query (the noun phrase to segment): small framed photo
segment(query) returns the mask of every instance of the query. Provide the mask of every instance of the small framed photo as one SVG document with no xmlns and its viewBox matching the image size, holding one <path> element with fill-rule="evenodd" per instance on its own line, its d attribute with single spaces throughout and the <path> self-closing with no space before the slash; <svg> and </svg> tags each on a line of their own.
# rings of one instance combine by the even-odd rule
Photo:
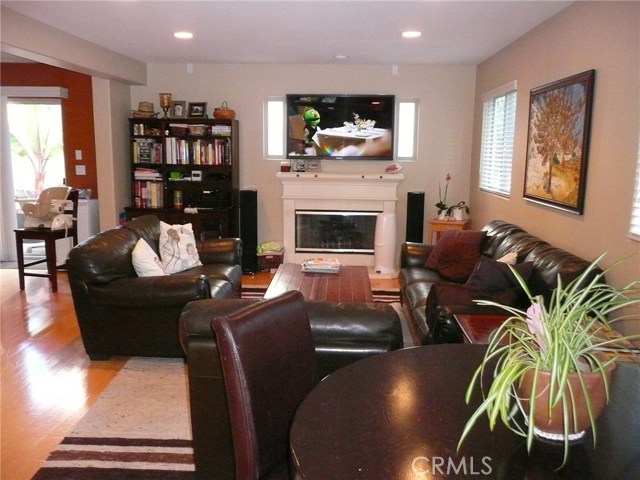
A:
<svg viewBox="0 0 640 480">
<path fill-rule="evenodd" d="M 190 117 L 202 118 L 206 117 L 206 110 L 207 102 L 189 102 L 188 115 Z"/>
<path fill-rule="evenodd" d="M 171 104 L 170 116 L 173 118 L 185 118 L 186 114 L 186 101 L 172 101 Z"/>
</svg>

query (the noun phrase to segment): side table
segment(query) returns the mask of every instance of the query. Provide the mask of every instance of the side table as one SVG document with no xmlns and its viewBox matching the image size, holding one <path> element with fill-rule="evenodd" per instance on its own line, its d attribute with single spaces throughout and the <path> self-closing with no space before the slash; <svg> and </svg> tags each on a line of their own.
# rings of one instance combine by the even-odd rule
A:
<svg viewBox="0 0 640 480">
<path fill-rule="evenodd" d="M 471 223 L 470 219 L 458 221 L 454 220 L 440 220 L 436 218 L 428 221 L 427 238 L 427 243 L 436 243 L 442 232 L 449 229 L 460 230 L 466 230 L 470 228 Z M 434 238 L 434 233 L 435 235 L 435 241 Z"/>
</svg>

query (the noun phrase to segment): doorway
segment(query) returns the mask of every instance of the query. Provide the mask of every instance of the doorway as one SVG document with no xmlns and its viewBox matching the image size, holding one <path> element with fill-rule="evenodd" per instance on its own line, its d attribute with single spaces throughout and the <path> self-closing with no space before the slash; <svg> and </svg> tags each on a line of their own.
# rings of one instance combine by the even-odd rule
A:
<svg viewBox="0 0 640 480">
<path fill-rule="evenodd" d="M 10 216 L 14 227 L 20 228 L 24 225 L 23 203 L 36 201 L 41 191 L 47 187 L 65 184 L 65 163 L 63 143 L 62 116 L 61 100 L 57 98 L 8 98 L 6 104 L 7 131 L 10 175 L 3 181 L 3 186 L 13 198 L 13 202 L 7 202 L 3 211 Z M 38 257 L 44 255 L 44 246 L 37 243 L 25 245 L 25 258 Z"/>
</svg>

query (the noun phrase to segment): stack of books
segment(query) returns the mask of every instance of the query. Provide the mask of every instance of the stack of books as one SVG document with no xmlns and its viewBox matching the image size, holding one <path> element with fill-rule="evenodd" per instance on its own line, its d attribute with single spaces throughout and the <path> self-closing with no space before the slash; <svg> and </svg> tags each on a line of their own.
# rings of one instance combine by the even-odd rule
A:
<svg viewBox="0 0 640 480">
<path fill-rule="evenodd" d="M 340 266 L 339 260 L 336 258 L 330 258 L 326 259 L 320 258 L 314 258 L 305 260 L 302 265 L 302 271 L 306 273 L 338 273 Z"/>
</svg>

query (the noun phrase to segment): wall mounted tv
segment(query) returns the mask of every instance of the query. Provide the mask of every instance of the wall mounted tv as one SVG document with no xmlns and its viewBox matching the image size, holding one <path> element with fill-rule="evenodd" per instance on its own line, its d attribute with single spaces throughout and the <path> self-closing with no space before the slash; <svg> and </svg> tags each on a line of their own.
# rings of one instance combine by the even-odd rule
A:
<svg viewBox="0 0 640 480">
<path fill-rule="evenodd" d="M 287 159 L 378 160 L 393 160 L 395 99 L 394 95 L 342 94 L 338 95 L 322 94 L 288 94 L 286 98 L 287 108 Z"/>
</svg>

